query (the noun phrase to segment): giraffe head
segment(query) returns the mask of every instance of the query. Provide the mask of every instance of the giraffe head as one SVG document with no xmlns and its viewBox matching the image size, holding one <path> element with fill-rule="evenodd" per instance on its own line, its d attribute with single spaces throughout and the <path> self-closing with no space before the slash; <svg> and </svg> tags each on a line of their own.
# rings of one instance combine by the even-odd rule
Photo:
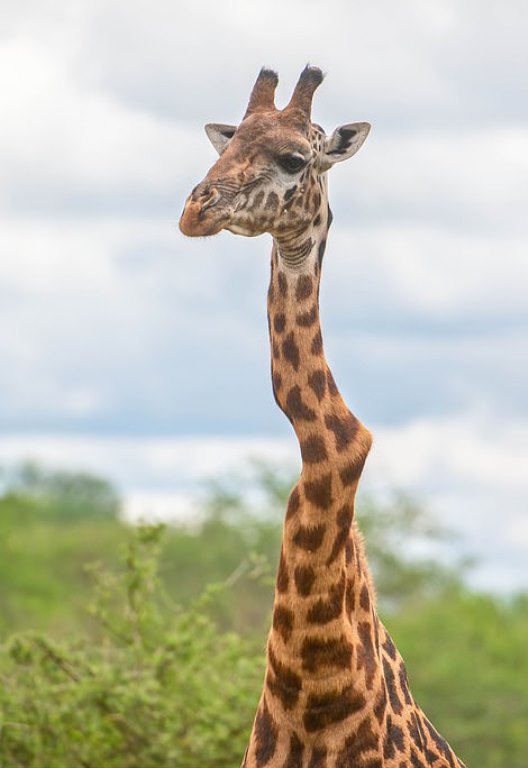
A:
<svg viewBox="0 0 528 768">
<path fill-rule="evenodd" d="M 361 147 L 371 127 L 364 122 L 341 125 L 328 137 L 318 125 L 311 123 L 311 107 L 313 95 L 323 78 L 322 70 L 307 66 L 302 73 L 288 105 L 281 111 L 274 106 L 274 94 L 278 81 L 277 73 L 267 69 L 261 71 L 253 88 L 243 120 L 239 125 L 209 124 L 205 127 L 207 135 L 220 156 L 202 181 L 196 186 L 187 200 L 180 221 L 180 230 L 187 236 L 209 236 L 226 229 L 236 234 L 253 236 L 268 232 L 278 238 L 293 238 L 305 231 L 319 211 L 325 192 L 324 175 L 333 164 L 351 157 Z"/>
</svg>

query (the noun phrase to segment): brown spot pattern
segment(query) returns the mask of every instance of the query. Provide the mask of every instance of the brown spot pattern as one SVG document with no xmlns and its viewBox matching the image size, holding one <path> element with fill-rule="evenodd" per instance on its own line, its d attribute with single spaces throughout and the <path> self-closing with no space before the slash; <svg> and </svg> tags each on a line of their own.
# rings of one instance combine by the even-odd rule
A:
<svg viewBox="0 0 528 768">
<path fill-rule="evenodd" d="M 270 667 L 266 678 L 266 682 L 271 693 L 282 702 L 283 706 L 286 710 L 292 709 L 297 703 L 302 685 L 301 678 L 291 669 L 277 659 L 271 647 L 272 646 L 268 646 L 268 659 Z"/>
<path fill-rule="evenodd" d="M 340 475 L 341 481 L 344 487 L 350 486 L 358 480 L 361 475 L 365 461 L 361 459 L 349 463 L 340 470 Z"/>
<path fill-rule="evenodd" d="M 300 507 L 300 494 L 299 490 L 297 486 L 295 486 L 292 491 L 288 500 L 286 515 L 287 520 L 291 519 L 298 511 Z"/>
<path fill-rule="evenodd" d="M 327 747 L 314 747 L 309 761 L 308 768 L 326 768 L 327 764 Z"/>
<path fill-rule="evenodd" d="M 326 509 L 331 505 L 332 499 L 332 481 L 331 474 L 327 473 L 318 480 L 314 481 L 304 481 L 304 490 L 306 498 L 309 502 L 322 509 Z"/>
<path fill-rule="evenodd" d="M 324 371 L 320 370 L 315 370 L 308 378 L 308 384 L 316 396 L 319 402 L 321 402 L 325 394 L 326 388 L 326 377 Z"/>
<path fill-rule="evenodd" d="M 288 590 L 289 584 L 289 577 L 283 550 L 281 552 L 277 576 L 276 585 L 278 592 L 284 593 Z"/>
<path fill-rule="evenodd" d="M 359 765 L 364 766 L 365 762 L 361 759 L 365 752 L 378 750 L 378 735 L 373 731 L 371 720 L 366 717 L 352 735 L 346 738 L 343 749 L 339 753 L 336 762 L 336 766 L 342 766 L 348 768 L 352 768 Z M 381 762 L 377 764 L 381 767 Z"/>
<path fill-rule="evenodd" d="M 310 694 L 307 699 L 303 720 L 306 731 L 312 733 L 323 729 L 346 718 L 365 707 L 365 697 L 359 692 L 354 691 L 353 685 L 349 685 L 344 688 L 321 694 Z"/>
<path fill-rule="evenodd" d="M 344 605 L 344 597 L 346 582 L 346 574 L 344 569 L 338 582 L 330 587 L 328 591 L 328 598 L 319 598 L 310 609 L 307 614 L 307 619 L 308 623 L 317 624 L 325 624 L 337 618 L 342 613 Z"/>
<path fill-rule="evenodd" d="M 318 435 L 313 435 L 301 441 L 301 454 L 303 461 L 307 464 L 316 464 L 325 461 L 328 457 L 325 443 L 322 437 Z"/>
<path fill-rule="evenodd" d="M 376 654 L 372 638 L 372 630 L 371 625 L 367 622 L 360 622 L 358 625 L 358 633 L 360 642 L 357 651 L 357 668 L 359 672 L 363 668 L 365 669 L 366 683 L 367 688 L 371 691 L 377 667 L 377 661 Z"/>
<path fill-rule="evenodd" d="M 391 665 L 386 658 L 383 658 L 383 669 L 388 695 L 392 710 L 396 715 L 400 715 L 403 709 L 402 703 L 399 698 L 394 675 Z"/>
<path fill-rule="evenodd" d="M 366 612 L 370 611 L 370 597 L 368 588 L 366 584 L 364 584 L 361 590 L 360 595 L 360 605 L 362 609 Z"/>
<path fill-rule="evenodd" d="M 301 275 L 298 279 L 296 287 L 295 297 L 297 301 L 301 301 L 305 300 L 311 296 L 313 289 L 313 281 L 310 275 Z"/>
<path fill-rule="evenodd" d="M 341 417 L 334 415 L 329 415 L 325 416 L 325 423 L 328 429 L 334 433 L 336 444 L 336 449 L 339 453 L 349 446 L 354 439 L 358 431 L 359 423 L 357 419 L 349 411 L 345 416 Z"/>
<path fill-rule="evenodd" d="M 286 319 L 284 313 L 277 313 L 274 318 L 273 324 L 275 332 L 280 333 L 284 331 L 286 323 Z"/>
<path fill-rule="evenodd" d="M 302 768 L 304 746 L 296 733 L 293 733 L 290 738 L 289 752 L 283 765 L 283 768 Z"/>
<path fill-rule="evenodd" d="M 315 672 L 322 668 L 327 667 L 345 668 L 350 666 L 352 654 L 352 646 L 347 640 L 345 636 L 338 638 L 323 639 L 318 637 L 307 637 L 304 639 L 301 652 L 303 669 L 309 672 Z"/>
<path fill-rule="evenodd" d="M 278 272 L 278 284 L 280 295 L 284 298 L 286 298 L 288 293 L 288 285 L 286 277 L 283 272 Z"/>
<path fill-rule="evenodd" d="M 327 370 L 327 378 L 328 388 L 331 395 L 338 395 L 339 393 L 336 383 L 332 374 L 330 370 L 328 368 Z"/>
<path fill-rule="evenodd" d="M 286 412 L 290 418 L 308 421 L 313 421 L 316 419 L 316 415 L 315 411 L 307 406 L 302 399 L 300 387 L 296 384 L 289 392 L 286 401 Z"/>
<path fill-rule="evenodd" d="M 269 712 L 265 701 L 259 709 L 257 713 L 254 728 L 256 745 L 255 746 L 255 758 L 258 768 L 267 764 L 274 755 L 276 748 L 278 732 L 277 726 Z"/>
<path fill-rule="evenodd" d="M 300 595 L 307 598 L 311 592 L 316 576 L 314 569 L 308 565 L 298 565 L 294 571 L 294 579 L 297 590 Z"/>
<path fill-rule="evenodd" d="M 296 320 L 297 325 L 304 328 L 309 328 L 316 322 L 318 315 L 317 307 L 313 306 L 308 312 L 302 313 L 297 315 Z"/>
<path fill-rule="evenodd" d="M 293 537 L 293 542 L 296 546 L 309 552 L 314 552 L 320 547 L 324 538 L 326 527 L 323 523 L 318 525 L 310 527 L 300 525 Z"/>
<path fill-rule="evenodd" d="M 395 754 L 404 752 L 405 747 L 404 734 L 402 729 L 392 721 L 391 715 L 388 715 L 387 719 L 385 740 L 384 738 L 383 754 L 385 759 L 392 759 L 397 755 Z"/>
<path fill-rule="evenodd" d="M 273 612 L 273 628 L 281 637 L 286 644 L 290 639 L 294 624 L 294 615 L 292 611 L 284 606 L 279 605 L 275 605 Z"/>
<path fill-rule="evenodd" d="M 313 338 L 311 346 L 311 351 L 312 355 L 317 356 L 321 355 L 323 349 L 322 336 L 319 328 Z"/>
<path fill-rule="evenodd" d="M 300 355 L 298 346 L 295 340 L 293 332 L 290 332 L 283 342 L 282 347 L 284 358 L 290 362 L 296 372 L 298 371 L 300 362 Z"/>
<path fill-rule="evenodd" d="M 334 561 L 343 550 L 347 542 L 353 517 L 353 506 L 346 504 L 339 509 L 336 517 L 337 531 L 331 551 L 327 559 L 326 564 L 329 565 Z"/>
</svg>

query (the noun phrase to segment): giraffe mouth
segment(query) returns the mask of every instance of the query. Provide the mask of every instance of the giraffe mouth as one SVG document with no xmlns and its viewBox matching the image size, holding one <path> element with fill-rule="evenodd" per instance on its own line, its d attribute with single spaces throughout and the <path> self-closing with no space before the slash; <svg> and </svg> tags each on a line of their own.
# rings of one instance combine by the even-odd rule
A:
<svg viewBox="0 0 528 768">
<path fill-rule="evenodd" d="M 179 227 L 182 233 L 189 237 L 201 237 L 212 236 L 218 233 L 227 226 L 230 220 L 229 212 L 218 208 L 215 203 L 210 205 L 203 205 L 198 201 L 193 200 L 192 196 L 188 198 L 179 222 Z"/>
</svg>

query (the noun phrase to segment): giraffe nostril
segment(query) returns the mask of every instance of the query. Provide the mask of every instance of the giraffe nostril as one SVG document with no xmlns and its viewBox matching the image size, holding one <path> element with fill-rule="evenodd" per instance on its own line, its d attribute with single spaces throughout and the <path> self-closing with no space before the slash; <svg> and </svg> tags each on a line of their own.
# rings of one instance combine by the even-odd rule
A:
<svg viewBox="0 0 528 768">
<path fill-rule="evenodd" d="M 205 187 L 200 194 L 199 200 L 201 207 L 202 211 L 212 207 L 218 202 L 220 198 L 220 194 L 216 188 L 212 187 Z"/>
</svg>

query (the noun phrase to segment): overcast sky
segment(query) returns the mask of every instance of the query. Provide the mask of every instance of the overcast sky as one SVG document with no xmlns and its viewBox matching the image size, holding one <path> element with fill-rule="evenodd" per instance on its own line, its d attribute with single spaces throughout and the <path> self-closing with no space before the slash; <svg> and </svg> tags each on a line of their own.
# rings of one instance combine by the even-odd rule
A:
<svg viewBox="0 0 528 768">
<path fill-rule="evenodd" d="M 271 396 L 265 310 L 270 238 L 248 240 L 225 233 L 204 241 L 185 240 L 176 227 L 184 199 L 216 158 L 203 132 L 204 122 L 237 122 L 243 114 L 251 87 L 262 64 L 279 70 L 278 103 L 286 103 L 301 69 L 309 61 L 328 73 L 315 98 L 314 117 L 328 132 L 341 123 L 368 119 L 374 127 L 359 155 L 331 172 L 330 195 L 335 217 L 326 257 L 320 303 L 328 358 L 351 408 L 373 429 L 377 444 L 365 479 L 374 487 L 398 486 L 418 495 L 465 533 L 469 545 L 488 560 L 483 580 L 492 585 L 528 584 L 528 161 L 528 7 L 523 0 L 415 0 L 373 3 L 293 1 L 204 3 L 102 0 L 2 2 L 0 12 L 0 462 L 28 455 L 107 471 L 131 499 L 154 493 L 177 496 L 197 476 L 241 461 L 247 450 L 296 455 L 288 425 Z M 193 456 L 187 475 L 181 458 Z"/>
</svg>

